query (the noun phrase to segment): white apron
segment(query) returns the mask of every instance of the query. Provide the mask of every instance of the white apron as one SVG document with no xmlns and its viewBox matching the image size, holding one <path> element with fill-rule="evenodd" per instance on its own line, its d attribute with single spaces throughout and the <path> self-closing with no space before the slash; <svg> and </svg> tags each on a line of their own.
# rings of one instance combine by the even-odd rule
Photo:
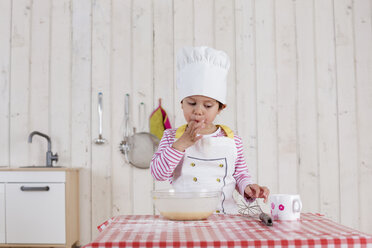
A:
<svg viewBox="0 0 372 248">
<path fill-rule="evenodd" d="M 235 162 L 237 158 L 237 151 L 235 142 L 233 138 L 225 137 L 211 137 L 205 136 L 192 146 L 185 150 L 185 154 L 179 165 L 176 168 L 173 174 L 173 182 L 172 184 L 175 190 L 180 191 L 200 191 L 204 189 L 211 191 L 222 191 L 221 199 L 216 212 L 217 213 L 238 214 L 238 207 L 233 198 L 233 192 L 236 186 L 236 182 L 232 175 L 235 170 Z"/>
</svg>

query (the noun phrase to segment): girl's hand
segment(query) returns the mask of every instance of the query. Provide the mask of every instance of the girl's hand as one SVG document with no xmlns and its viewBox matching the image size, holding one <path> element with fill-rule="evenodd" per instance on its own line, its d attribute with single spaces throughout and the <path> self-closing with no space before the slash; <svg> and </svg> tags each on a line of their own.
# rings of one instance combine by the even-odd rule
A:
<svg viewBox="0 0 372 248">
<path fill-rule="evenodd" d="M 248 198 L 264 198 L 264 203 L 266 203 L 267 202 L 270 191 L 267 187 L 263 186 L 259 186 L 258 184 L 249 184 L 245 189 L 244 191 Z"/>
<path fill-rule="evenodd" d="M 198 133 L 205 127 L 204 121 L 198 122 L 194 121 L 190 121 L 185 131 L 181 137 L 175 142 L 173 143 L 172 147 L 175 149 L 183 152 L 186 149 L 194 144 L 203 137 L 203 136 Z"/>
</svg>

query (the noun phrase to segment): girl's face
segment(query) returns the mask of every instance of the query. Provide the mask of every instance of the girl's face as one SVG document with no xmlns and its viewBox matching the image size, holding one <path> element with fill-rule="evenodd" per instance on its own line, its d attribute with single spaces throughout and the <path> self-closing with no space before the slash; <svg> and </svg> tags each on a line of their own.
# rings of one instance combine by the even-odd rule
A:
<svg viewBox="0 0 372 248">
<path fill-rule="evenodd" d="M 219 109 L 219 102 L 214 99 L 204 96 L 197 95 L 184 98 L 182 102 L 182 107 L 185 119 L 189 123 L 192 121 L 199 122 L 204 121 L 206 128 L 210 127 L 212 125 L 215 118 L 220 113 L 222 109 Z"/>
</svg>

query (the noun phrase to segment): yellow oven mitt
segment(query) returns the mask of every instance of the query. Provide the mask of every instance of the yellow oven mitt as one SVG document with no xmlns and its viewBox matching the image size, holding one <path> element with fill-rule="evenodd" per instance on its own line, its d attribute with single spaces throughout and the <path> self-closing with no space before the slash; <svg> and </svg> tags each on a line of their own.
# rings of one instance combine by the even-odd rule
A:
<svg viewBox="0 0 372 248">
<path fill-rule="evenodd" d="M 150 117 L 150 133 L 154 135 L 159 138 L 159 141 L 162 138 L 164 130 L 171 128 L 171 123 L 170 125 L 169 119 L 164 109 L 162 108 L 161 103 L 161 99 L 159 99 L 159 104 L 158 108 L 153 111 Z"/>
</svg>

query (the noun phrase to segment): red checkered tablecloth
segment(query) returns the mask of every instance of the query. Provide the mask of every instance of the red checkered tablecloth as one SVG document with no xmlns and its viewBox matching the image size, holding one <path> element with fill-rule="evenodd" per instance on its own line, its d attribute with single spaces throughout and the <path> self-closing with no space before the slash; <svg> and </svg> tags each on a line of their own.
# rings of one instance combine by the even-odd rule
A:
<svg viewBox="0 0 372 248">
<path fill-rule="evenodd" d="M 91 243 L 83 247 L 86 248 L 127 247 L 246 247 L 250 246 L 263 247 L 372 247 L 372 236 L 344 226 L 334 222 L 318 214 L 305 213 L 301 215 L 301 220 L 297 221 L 276 221 L 273 226 L 266 226 L 260 221 L 253 218 L 249 218 L 236 215 L 213 215 L 204 221 L 170 221 L 158 215 L 137 215 L 117 216 L 107 221 L 98 227 L 101 232 L 97 238 Z"/>
</svg>

